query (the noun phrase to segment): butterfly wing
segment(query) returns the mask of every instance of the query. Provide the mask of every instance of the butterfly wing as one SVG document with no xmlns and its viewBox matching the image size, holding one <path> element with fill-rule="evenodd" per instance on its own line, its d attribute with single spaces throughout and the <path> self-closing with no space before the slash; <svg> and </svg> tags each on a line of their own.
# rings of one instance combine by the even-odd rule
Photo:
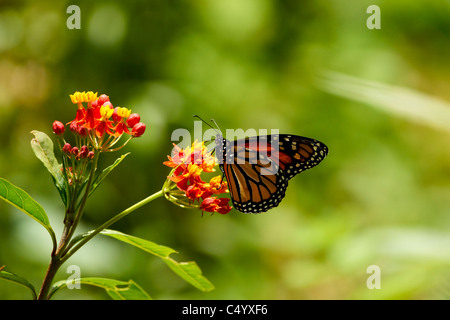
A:
<svg viewBox="0 0 450 320">
<path fill-rule="evenodd" d="M 281 167 L 289 180 L 299 173 L 305 170 L 312 168 L 320 163 L 328 154 L 328 147 L 318 140 L 300 136 L 282 134 L 277 136 L 275 140 L 278 140 Z"/>
<path fill-rule="evenodd" d="M 277 206 L 284 197 L 288 184 L 288 180 L 297 174 L 318 164 L 328 153 L 327 147 L 322 143 L 313 139 L 292 135 L 268 135 L 254 137 L 233 141 L 223 140 L 223 162 L 220 166 L 227 180 L 232 202 L 236 209 L 245 213 L 260 213 Z"/>
</svg>

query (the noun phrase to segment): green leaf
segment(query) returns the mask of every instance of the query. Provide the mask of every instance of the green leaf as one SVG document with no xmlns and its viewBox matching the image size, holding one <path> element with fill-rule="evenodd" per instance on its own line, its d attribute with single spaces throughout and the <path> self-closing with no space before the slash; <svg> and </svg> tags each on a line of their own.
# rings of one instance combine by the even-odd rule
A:
<svg viewBox="0 0 450 320">
<path fill-rule="evenodd" d="M 120 158 L 116 159 L 114 163 L 103 170 L 101 174 L 96 177 L 98 178 L 95 179 L 93 184 L 89 193 L 89 197 L 94 191 L 106 177 L 109 173 L 123 161 L 127 155 L 131 154 L 129 153 L 127 153 L 123 155 Z"/>
<path fill-rule="evenodd" d="M 126 282 L 112 279 L 102 278 L 91 277 L 87 278 L 81 278 L 76 280 L 81 284 L 85 284 L 102 288 L 107 292 L 109 296 L 115 300 L 151 300 L 152 298 L 136 283 L 132 279 Z M 61 280 L 54 284 L 50 293 L 49 296 L 50 297 L 59 289 L 67 285 L 67 280 Z"/>
<path fill-rule="evenodd" d="M 51 175 L 54 183 L 59 192 L 62 199 L 65 205 L 67 205 L 67 197 L 66 190 L 64 182 L 64 178 L 62 170 L 62 165 L 58 163 L 54 153 L 54 148 L 53 143 L 49 136 L 42 132 L 34 130 L 35 131 L 30 132 L 36 137 L 31 140 L 31 145 L 34 152 L 36 156 L 44 165 L 47 169 Z"/>
<path fill-rule="evenodd" d="M 10 281 L 30 289 L 33 299 L 36 301 L 37 297 L 34 286 L 25 279 L 10 272 L 4 271 L 5 270 L 0 270 L 0 278 L 6 280 Z"/>
<path fill-rule="evenodd" d="M 112 230 L 105 230 L 100 233 L 109 236 L 139 248 L 145 251 L 161 258 L 176 274 L 195 287 L 202 291 L 207 292 L 214 289 L 213 285 L 207 278 L 203 276 L 201 270 L 196 263 L 192 261 L 188 262 L 178 262 L 168 256 L 176 252 L 174 249 L 164 246 L 159 245 L 153 242 Z"/>
<path fill-rule="evenodd" d="M 39 203 L 37 202 L 29 195 L 23 190 L 15 186 L 6 180 L 0 177 L 0 198 L 11 204 L 28 215 L 34 219 L 46 228 L 50 234 L 53 240 L 55 241 L 55 235 L 51 227 L 48 217 L 46 213 Z"/>
<path fill-rule="evenodd" d="M 206 292 L 212 291 L 214 288 L 213 284 L 205 277 L 201 274 L 203 273 L 195 261 L 183 262 L 178 262 L 172 259 L 168 258 L 164 260 L 166 263 L 175 273 L 186 281 L 200 290 Z"/>
</svg>

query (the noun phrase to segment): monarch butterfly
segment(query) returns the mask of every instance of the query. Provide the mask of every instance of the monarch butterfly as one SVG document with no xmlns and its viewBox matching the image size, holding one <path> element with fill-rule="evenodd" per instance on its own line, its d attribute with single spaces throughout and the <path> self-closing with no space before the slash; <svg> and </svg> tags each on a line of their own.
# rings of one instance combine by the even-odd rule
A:
<svg viewBox="0 0 450 320">
<path fill-rule="evenodd" d="M 224 139 L 219 132 L 215 137 L 216 147 L 216 155 L 219 160 L 219 165 L 227 181 L 232 202 L 235 208 L 244 213 L 261 213 L 278 206 L 285 195 L 289 180 L 299 173 L 315 166 L 321 162 L 328 154 L 328 147 L 318 140 L 300 136 L 287 134 L 263 135 L 232 141 Z"/>
<path fill-rule="evenodd" d="M 289 180 L 299 173 L 315 166 L 323 160 L 329 152 L 327 146 L 318 140 L 294 135 L 281 134 L 277 135 L 262 135 L 234 141 L 225 140 L 221 135 L 216 135 L 216 146 L 222 149 L 223 160 L 219 165 L 226 178 L 232 202 L 235 208 L 244 213 L 257 213 L 264 212 L 279 205 L 285 194 Z"/>
</svg>

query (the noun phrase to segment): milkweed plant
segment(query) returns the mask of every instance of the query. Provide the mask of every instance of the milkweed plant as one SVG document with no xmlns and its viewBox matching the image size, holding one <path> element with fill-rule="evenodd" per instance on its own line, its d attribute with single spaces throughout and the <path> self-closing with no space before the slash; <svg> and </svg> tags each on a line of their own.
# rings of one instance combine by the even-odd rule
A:
<svg viewBox="0 0 450 320">
<path fill-rule="evenodd" d="M 52 127 L 56 145 L 45 132 L 31 131 L 34 137 L 31 141 L 32 150 L 48 171 L 64 205 L 64 211 L 59 222 L 64 225 L 59 241 L 42 206 L 27 193 L 7 180 L 0 178 L 0 198 L 19 209 L 42 225 L 49 233 L 52 243 L 48 267 L 39 290 L 25 278 L 14 273 L 14 267 L 0 261 L 0 279 L 12 281 L 29 289 L 34 300 L 49 300 L 62 288 L 67 287 L 71 288 L 75 284 L 85 284 L 103 288 L 111 298 L 124 300 L 133 299 L 151 299 L 150 295 L 132 279 L 127 281 L 96 277 L 91 277 L 54 281 L 58 270 L 79 250 L 96 236 L 110 237 L 138 248 L 163 260 L 174 273 L 198 289 L 205 292 L 212 291 L 214 287 L 194 261 L 180 262 L 170 257 L 176 250 L 156 243 L 108 228 L 132 212 L 156 199 L 163 197 L 179 207 L 197 210 L 202 213 L 206 212 L 224 214 L 230 212 L 229 198 L 220 198 L 220 194 L 228 193 L 227 185 L 219 174 L 205 182 L 202 173 L 214 172 L 218 161 L 208 150 L 203 142 L 196 142 L 183 149 L 174 144 L 171 154 L 163 164 L 168 167 L 168 175 L 160 190 L 117 214 L 91 231 L 84 233 L 77 233 L 77 228 L 82 220 L 89 198 L 104 180 L 124 159 L 129 153 L 123 154 L 113 163 L 108 166 L 102 164 L 102 153 L 122 151 L 129 142 L 145 134 L 146 126 L 141 120 L 139 115 L 124 107 L 114 107 L 108 96 L 103 94 L 76 91 L 70 98 L 73 104 L 77 107 L 75 117 L 72 121 L 66 123 L 54 121 Z M 71 139 L 66 140 L 67 135 L 72 135 Z"/>
</svg>

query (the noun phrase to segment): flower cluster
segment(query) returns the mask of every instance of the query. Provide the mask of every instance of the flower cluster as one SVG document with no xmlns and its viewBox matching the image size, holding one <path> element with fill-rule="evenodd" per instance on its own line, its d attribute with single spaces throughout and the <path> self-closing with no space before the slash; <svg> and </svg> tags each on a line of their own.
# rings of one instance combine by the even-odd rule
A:
<svg viewBox="0 0 450 320">
<path fill-rule="evenodd" d="M 74 119 L 65 125 L 59 121 L 54 121 L 53 126 L 53 132 L 60 137 L 62 142 L 61 149 L 64 155 L 63 160 L 63 164 L 65 168 L 65 174 L 70 186 L 78 182 L 83 184 L 87 167 L 96 154 L 102 152 L 115 151 L 123 147 L 133 138 L 139 137 L 144 134 L 146 127 L 144 123 L 140 122 L 140 116 L 136 113 L 132 113 L 128 108 L 118 107 L 114 108 L 108 96 L 104 94 L 100 95 L 91 91 L 85 92 L 80 92 L 76 91 L 70 98 L 72 102 L 77 105 L 77 111 Z M 73 146 L 64 139 L 65 127 L 69 125 L 69 130 L 75 135 L 75 142 Z M 129 138 L 121 145 L 113 149 L 112 148 L 124 134 L 129 135 Z"/>
<path fill-rule="evenodd" d="M 119 139 L 124 133 L 130 135 L 130 138 L 135 137 L 139 137 L 144 134 L 146 127 L 144 123 L 140 122 L 140 116 L 136 113 L 131 113 L 131 110 L 121 107 L 114 108 L 108 96 L 104 94 L 100 95 L 91 91 L 85 92 L 76 92 L 70 96 L 71 101 L 78 106 L 75 118 L 67 124 L 72 132 L 79 137 L 86 137 L 92 145 L 94 149 L 104 151 L 114 151 L 110 149 Z M 54 133 L 60 135 L 64 133 L 64 126 L 61 122 L 57 121 L 53 124 Z"/>
<path fill-rule="evenodd" d="M 203 181 L 201 175 L 204 171 L 205 173 L 214 172 L 214 168 L 217 164 L 216 158 L 207 149 L 203 142 L 199 144 L 196 140 L 192 146 L 184 149 L 174 145 L 172 156 L 168 156 L 169 161 L 164 162 L 164 165 L 173 168 L 164 187 L 166 198 L 180 206 L 185 207 L 199 208 L 203 212 L 217 212 L 221 214 L 226 214 L 232 210 L 229 204 L 229 198 L 217 198 L 218 194 L 228 193 L 227 184 L 220 175 L 211 178 L 209 182 Z"/>
</svg>

